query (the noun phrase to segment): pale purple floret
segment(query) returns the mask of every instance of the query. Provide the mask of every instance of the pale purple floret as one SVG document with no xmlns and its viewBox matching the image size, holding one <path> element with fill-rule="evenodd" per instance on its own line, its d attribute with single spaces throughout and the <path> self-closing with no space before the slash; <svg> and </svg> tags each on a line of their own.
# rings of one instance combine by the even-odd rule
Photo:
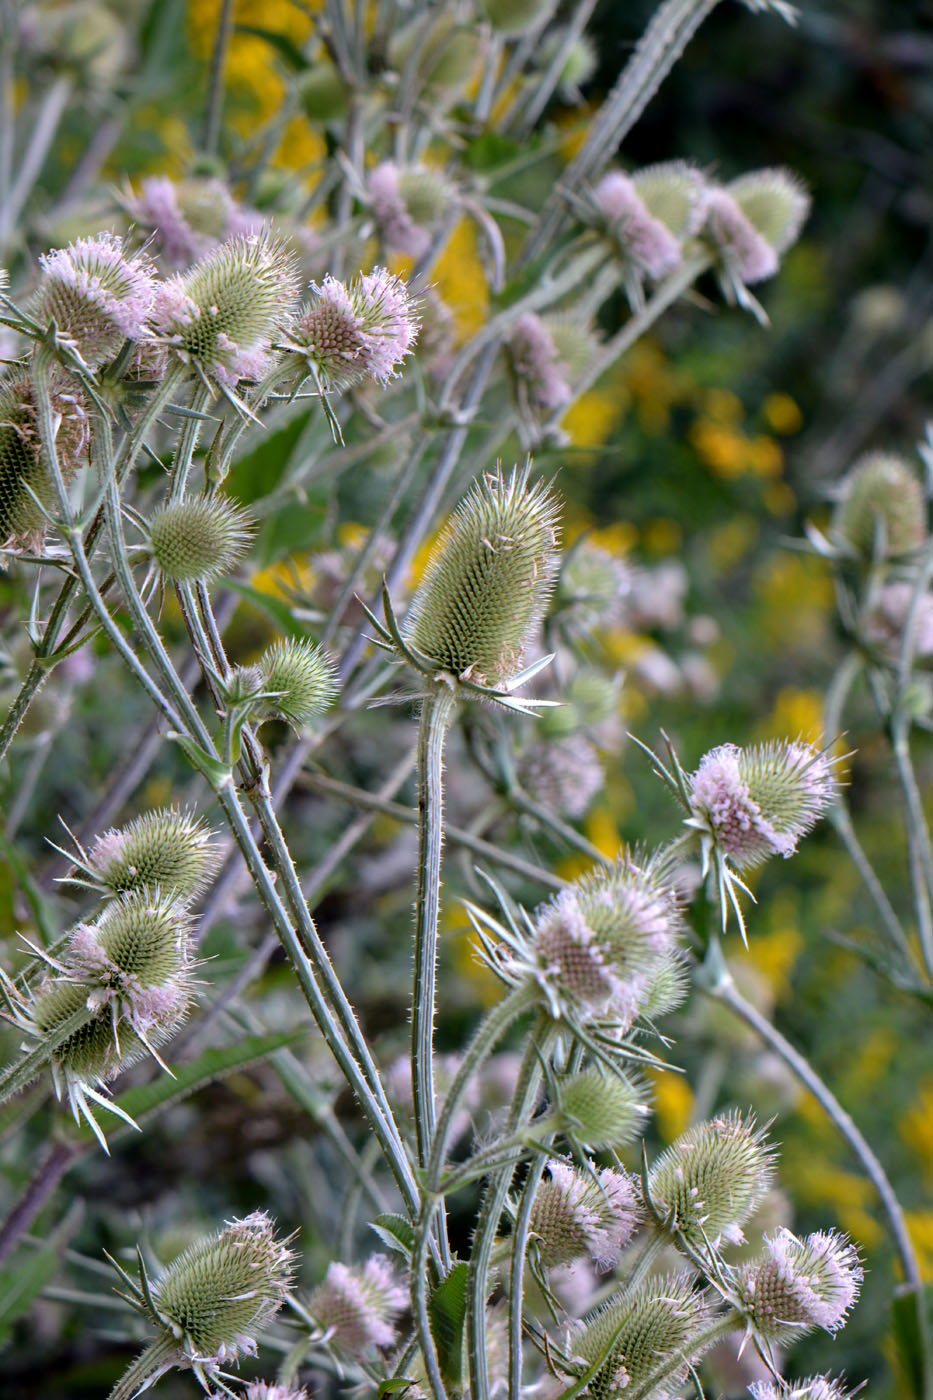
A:
<svg viewBox="0 0 933 1400">
<path fill-rule="evenodd" d="M 331 1262 L 323 1282 L 310 1297 L 309 1310 L 320 1326 L 330 1333 L 332 1341 L 348 1356 L 368 1356 L 378 1349 L 390 1347 L 396 1339 L 395 1319 L 408 1303 L 407 1290 L 400 1284 L 388 1258 L 382 1255 L 372 1255 L 362 1269 L 349 1267 L 339 1262 Z"/>
<path fill-rule="evenodd" d="M 89 853 L 88 862 L 92 869 L 105 875 L 112 867 L 114 862 L 122 857 L 126 842 L 124 833 L 117 829 L 111 829 L 96 838 Z"/>
<path fill-rule="evenodd" d="M 632 180 L 621 172 L 611 172 L 602 179 L 592 192 L 592 199 L 624 252 L 646 275 L 656 280 L 666 275 L 680 264 L 682 256 L 679 242 L 663 222 L 651 214 L 640 197 Z"/>
<path fill-rule="evenodd" d="M 899 653 L 916 591 L 914 583 L 902 581 L 888 584 L 880 589 L 866 621 L 865 632 L 868 639 L 877 644 L 892 658 Z M 933 593 L 926 592 L 921 594 L 914 613 L 911 643 L 914 656 L 921 658 L 933 657 Z"/>
<path fill-rule="evenodd" d="M 707 196 L 707 220 L 709 229 L 729 268 L 741 283 L 750 285 L 775 275 L 780 264 L 777 253 L 742 211 L 735 199 L 724 189 L 712 189 Z"/>
<path fill-rule="evenodd" d="M 296 1388 L 260 1381 L 254 1381 L 247 1384 L 245 1392 L 245 1400 L 308 1400 L 306 1388 Z"/>
<path fill-rule="evenodd" d="M 401 362 L 412 352 L 420 324 L 415 303 L 402 280 L 379 266 L 346 285 L 328 274 L 320 285 L 311 283 L 313 298 L 301 311 L 289 329 L 289 339 L 314 366 L 324 388 L 342 390 L 368 377 L 383 385 L 398 374 Z"/>
<path fill-rule="evenodd" d="M 62 334 L 71 338 L 90 367 L 97 368 L 118 351 L 124 339 L 138 340 L 144 335 L 155 292 L 155 270 L 145 254 L 127 257 L 123 239 L 113 233 L 102 233 L 93 237 L 78 239 L 66 248 L 54 250 L 38 258 L 44 274 L 36 295 L 35 315 L 53 318 Z"/>
<path fill-rule="evenodd" d="M 187 220 L 179 204 L 177 187 L 169 178 L 156 176 L 143 180 L 140 195 L 129 197 L 127 204 L 130 214 L 143 228 L 153 230 L 158 247 L 168 263 L 177 268 L 184 267 L 206 254 L 218 240 L 206 233 L 196 231 Z M 219 197 L 230 203 L 229 195 L 217 181 Z"/>
<path fill-rule="evenodd" d="M 542 1260 L 549 1268 L 588 1257 L 601 1269 L 610 1269 L 617 1263 L 622 1250 L 634 1233 L 641 1218 L 637 1195 L 632 1179 L 624 1171 L 608 1168 L 598 1171 L 596 1178 L 559 1160 L 548 1162 L 549 1179 L 540 1186 L 532 1211 L 531 1228 L 538 1239 Z"/>
<path fill-rule="evenodd" d="M 366 196 L 378 224 L 383 241 L 387 249 L 416 259 L 421 257 L 430 246 L 430 234 L 412 220 L 401 192 L 399 167 L 392 161 L 383 161 L 369 173 L 366 186 Z"/>
<path fill-rule="evenodd" d="M 801 1240 L 788 1229 L 782 1228 L 764 1239 L 765 1256 L 746 1267 L 743 1273 L 743 1289 L 746 1303 L 755 1326 L 766 1336 L 782 1337 L 797 1334 L 819 1327 L 832 1334 L 844 1325 L 847 1314 L 857 1298 L 863 1275 L 857 1252 L 847 1238 L 833 1231 L 814 1233 Z"/>
<path fill-rule="evenodd" d="M 509 342 L 509 351 L 515 372 L 534 404 L 542 409 L 549 410 L 558 408 L 571 398 L 571 388 L 566 376 L 566 370 L 549 330 L 543 321 L 533 313 L 529 312 L 521 316 L 515 324 Z"/>
<path fill-rule="evenodd" d="M 138 976 L 119 967 L 100 944 L 98 932 L 92 925 L 78 924 L 69 937 L 67 959 L 70 978 L 88 983 L 87 1007 L 95 1012 L 112 1003 L 136 1032 L 144 1036 L 154 1028 L 171 1028 L 182 1019 L 191 1001 L 191 990 L 185 974 L 180 978 L 169 977 L 159 986 L 144 985 Z"/>
<path fill-rule="evenodd" d="M 789 832 L 780 833 L 764 815 L 741 775 L 739 764 L 740 749 L 727 743 L 707 753 L 692 778 L 690 795 L 693 808 L 706 820 L 721 850 L 739 866 L 759 861 L 772 854 L 791 855 L 796 845 L 796 836 Z"/>
<path fill-rule="evenodd" d="M 753 1400 L 850 1400 L 850 1393 L 843 1388 L 840 1382 L 832 1380 L 827 1374 L 799 1380 L 774 1382 L 770 1381 L 756 1381 L 749 1386 L 749 1393 Z"/>
</svg>

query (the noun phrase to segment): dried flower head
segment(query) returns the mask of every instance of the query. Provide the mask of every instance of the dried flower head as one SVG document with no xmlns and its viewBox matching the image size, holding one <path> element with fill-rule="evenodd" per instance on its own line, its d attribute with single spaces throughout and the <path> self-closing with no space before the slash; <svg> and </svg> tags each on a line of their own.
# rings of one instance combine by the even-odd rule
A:
<svg viewBox="0 0 933 1400">
<path fill-rule="evenodd" d="M 615 1266 L 623 1249 L 635 1232 L 642 1215 L 633 1181 L 624 1171 L 608 1168 L 598 1171 L 579 1169 L 557 1159 L 548 1162 L 548 1176 L 540 1185 L 534 1199 L 530 1223 L 541 1261 L 548 1268 L 590 1257 L 599 1268 L 608 1269 Z"/>
<path fill-rule="evenodd" d="M 765 1253 L 742 1269 L 740 1291 L 750 1327 L 757 1335 L 769 1341 L 787 1342 L 819 1327 L 832 1334 L 844 1325 L 847 1314 L 857 1298 L 863 1273 L 856 1249 L 846 1237 L 834 1231 L 814 1233 L 801 1240 L 785 1227 L 765 1239 Z"/>
<path fill-rule="evenodd" d="M 187 272 L 171 278 L 159 287 L 149 323 L 177 357 L 229 389 L 241 379 L 260 379 L 272 366 L 271 341 L 293 308 L 299 288 L 295 263 L 285 247 L 265 234 L 234 237 L 210 252 Z"/>
<path fill-rule="evenodd" d="M 702 1294 L 695 1290 L 691 1275 L 681 1274 L 671 1277 L 656 1277 L 637 1287 L 618 1294 L 594 1314 L 584 1319 L 580 1333 L 572 1338 L 573 1354 L 589 1367 L 603 1354 L 607 1358 L 586 1389 L 593 1400 L 625 1400 L 626 1395 L 640 1390 L 659 1368 L 668 1368 L 667 1385 L 676 1386 L 687 1377 L 687 1365 L 696 1361 L 703 1348 L 695 1350 L 690 1346 L 709 1318 L 709 1308 Z M 651 1389 L 650 1394 L 660 1400 L 675 1393 L 665 1388 Z"/>
<path fill-rule="evenodd" d="M 370 1257 L 362 1268 L 351 1268 L 339 1262 L 331 1262 L 323 1282 L 313 1291 L 308 1303 L 309 1312 L 328 1335 L 331 1342 L 344 1354 L 358 1358 L 370 1356 L 379 1349 L 391 1347 L 397 1337 L 395 1320 L 408 1304 L 408 1293 L 400 1283 L 388 1258 L 377 1254 Z"/>
<path fill-rule="evenodd" d="M 700 829 L 738 869 L 751 868 L 777 853 L 788 858 L 796 849 L 798 840 L 811 829 L 833 800 L 835 789 L 832 761 L 808 742 L 769 742 L 743 749 L 728 743 L 706 753 L 690 781 L 691 817 L 687 823 Z"/>
<path fill-rule="evenodd" d="M 347 285 L 328 275 L 320 285 L 311 283 L 312 297 L 288 327 L 285 346 L 303 356 L 323 389 L 340 392 L 370 377 L 383 386 L 398 373 L 402 362 L 412 351 L 419 332 L 418 309 L 403 280 L 378 267 Z"/>
<path fill-rule="evenodd" d="M 217 867 L 217 849 L 210 828 L 190 812 L 164 808 L 142 814 L 121 829 L 112 829 L 97 838 L 91 847 L 86 861 L 79 866 L 101 890 L 116 894 L 155 886 L 186 899 L 193 897 L 204 887 Z"/>
<path fill-rule="evenodd" d="M 156 510 L 148 522 L 149 542 L 152 554 L 159 570 L 174 582 L 205 582 L 231 572 L 245 555 L 250 543 L 253 527 L 252 520 L 239 506 L 221 497 L 194 497 L 171 503 Z"/>
<path fill-rule="evenodd" d="M 534 920 L 532 973 L 556 1016 L 570 1010 L 609 1019 L 627 1029 L 644 1010 L 662 968 L 676 954 L 682 919 L 674 894 L 648 865 L 640 866 L 628 853 L 608 872 L 584 876 L 537 910 Z"/>
<path fill-rule="evenodd" d="M 617 171 L 606 175 L 593 190 L 591 198 L 622 258 L 632 263 L 638 271 L 655 280 L 665 276 L 680 264 L 682 255 L 679 240 L 664 221 L 650 212 L 631 177 Z"/>
<path fill-rule="evenodd" d="M 874 452 L 864 455 L 854 466 L 841 483 L 841 495 L 833 517 L 833 531 L 863 558 L 869 559 L 874 555 L 877 543 L 887 557 L 903 554 L 920 546 L 927 535 L 927 511 L 923 487 L 918 475 L 906 461 L 894 454 Z"/>
<path fill-rule="evenodd" d="M 791 172 L 776 167 L 749 173 L 724 187 L 711 190 L 706 199 L 707 225 L 730 275 L 742 284 L 749 285 L 773 276 L 778 270 L 780 256 L 796 241 L 809 210 L 810 200 L 802 182 Z"/>
<path fill-rule="evenodd" d="M 608 1073 L 598 1066 L 592 1066 L 557 1083 L 560 1112 L 575 1140 L 593 1150 L 619 1150 L 635 1139 L 641 1132 L 649 1115 L 648 1094 L 645 1085 L 618 1072 Z"/>
<path fill-rule="evenodd" d="M 526 312 L 516 321 L 508 341 L 509 359 L 519 388 L 526 396 L 533 408 L 544 411 L 557 409 L 571 397 L 569 370 L 558 349 L 555 338 L 546 322 L 532 312 Z"/>
<path fill-rule="evenodd" d="M 141 1277 L 139 1286 L 124 1273 L 131 1294 L 122 1296 L 161 1332 L 159 1337 L 136 1362 L 127 1375 L 140 1382 L 141 1391 L 172 1367 L 192 1368 L 204 1386 L 225 1361 L 235 1360 L 240 1353 L 256 1354 L 256 1334 L 269 1324 L 283 1303 L 292 1281 L 293 1255 L 287 1242 L 275 1236 L 273 1223 L 267 1212 L 257 1211 L 244 1218 L 231 1220 L 221 1229 L 195 1242 L 174 1260 L 151 1282 Z"/>
<path fill-rule="evenodd" d="M 15 372 L 0 379 L 0 545 L 10 542 L 15 545 L 39 543 L 44 533 L 45 519 L 35 497 L 47 508 L 52 508 L 55 498 L 54 488 L 40 452 L 40 435 L 32 380 L 29 374 Z M 86 462 L 89 437 L 88 418 L 83 398 L 77 385 L 63 375 L 52 374 L 50 384 L 51 409 L 57 425 L 56 448 L 63 479 L 69 481 Z"/>
<path fill-rule="evenodd" d="M 370 172 L 366 184 L 366 197 L 378 226 L 383 243 L 388 251 L 419 258 L 428 250 L 431 240 L 431 230 L 443 217 L 452 202 L 452 190 L 441 172 L 425 166 L 399 167 L 392 161 L 384 161 Z"/>
<path fill-rule="evenodd" d="M 525 645 L 547 606 L 557 565 L 557 503 L 549 487 L 541 482 L 529 485 L 528 468 L 515 468 L 507 478 L 500 468 L 479 480 L 449 519 L 436 542 L 408 614 L 404 637 L 438 669 L 489 687 L 508 683 L 519 671 Z"/>
<path fill-rule="evenodd" d="M 138 340 L 146 334 L 146 324 L 155 292 L 155 273 L 146 254 L 127 255 L 123 238 L 107 232 L 94 237 L 80 239 L 64 248 L 39 256 L 43 275 L 30 307 L 31 314 L 42 323 L 54 323 L 92 371 L 115 357 L 125 339 Z"/>
<path fill-rule="evenodd" d="M 765 1131 L 756 1127 L 754 1116 L 731 1112 L 692 1126 L 665 1151 L 650 1170 L 648 1188 L 654 1207 L 665 1216 L 673 1239 L 682 1238 L 694 1249 L 702 1249 L 706 1240 L 715 1247 L 722 1238 L 734 1244 L 743 1240 L 741 1226 L 747 1221 L 772 1184 L 774 1173 L 774 1148 L 767 1142 Z"/>
<path fill-rule="evenodd" d="M 775 1382 L 769 1381 L 756 1381 L 749 1386 L 749 1393 L 753 1400 L 853 1400 L 852 1394 L 844 1389 L 841 1382 L 832 1379 L 827 1375 L 818 1375 L 805 1379 Z"/>
<path fill-rule="evenodd" d="M 262 679 L 262 688 L 267 694 L 263 712 L 273 715 L 279 715 L 298 727 L 307 724 L 332 704 L 338 689 L 334 666 L 322 648 L 308 640 L 295 638 L 275 643 L 264 652 L 258 664 Z"/>
</svg>

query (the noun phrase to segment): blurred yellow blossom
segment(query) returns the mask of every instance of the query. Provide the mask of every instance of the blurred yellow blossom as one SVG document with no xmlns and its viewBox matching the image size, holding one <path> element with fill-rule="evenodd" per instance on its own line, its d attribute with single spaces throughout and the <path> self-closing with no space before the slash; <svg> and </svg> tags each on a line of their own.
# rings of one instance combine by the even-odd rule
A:
<svg viewBox="0 0 933 1400">
<path fill-rule="evenodd" d="M 765 642 L 779 649 L 797 649 L 820 646 L 826 635 L 828 618 L 834 603 L 832 582 L 821 561 L 807 556 L 783 552 L 776 554 L 759 566 L 754 579 L 755 590 L 766 604 L 762 621 Z"/>
<path fill-rule="evenodd" d="M 475 228 L 471 221 L 464 219 L 457 224 L 435 264 L 432 276 L 432 286 L 454 317 L 458 342 L 462 343 L 477 333 L 487 319 L 489 292 L 485 272 L 478 252 Z"/>
<path fill-rule="evenodd" d="M 782 435 L 790 435 L 799 431 L 802 426 L 803 420 L 801 411 L 794 399 L 786 393 L 778 392 L 767 396 L 763 405 L 763 414 L 768 425 L 773 431 Z"/>
<path fill-rule="evenodd" d="M 683 1133 L 689 1124 L 694 1100 L 693 1092 L 684 1075 L 668 1070 L 651 1072 L 654 1094 L 654 1106 L 657 1125 L 661 1140 L 666 1143 L 672 1142 Z"/>
<path fill-rule="evenodd" d="M 905 1218 L 909 1234 L 916 1250 L 921 1274 L 925 1281 L 933 1283 L 933 1209 L 906 1211 Z"/>
<path fill-rule="evenodd" d="M 679 551 L 683 538 L 683 529 L 677 521 L 664 517 L 658 517 L 645 522 L 642 531 L 642 542 L 645 549 L 652 554 L 671 554 Z"/>
<path fill-rule="evenodd" d="M 933 1075 L 924 1080 L 917 1090 L 914 1104 L 901 1116 L 898 1125 L 898 1130 L 902 1138 L 914 1153 L 921 1164 L 928 1181 L 933 1179 Z"/>
<path fill-rule="evenodd" d="M 814 689 L 789 686 L 779 689 L 771 711 L 758 727 L 758 735 L 762 738 L 801 739 L 809 743 L 818 745 L 822 742 L 823 730 L 823 698 L 821 692 Z"/>
</svg>

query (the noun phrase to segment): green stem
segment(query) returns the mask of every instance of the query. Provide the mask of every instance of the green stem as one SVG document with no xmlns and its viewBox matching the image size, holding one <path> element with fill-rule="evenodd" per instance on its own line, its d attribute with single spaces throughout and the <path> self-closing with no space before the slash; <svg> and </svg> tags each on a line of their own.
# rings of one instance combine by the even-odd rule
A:
<svg viewBox="0 0 933 1400">
<path fill-rule="evenodd" d="M 208 97 L 203 138 L 204 153 L 215 156 L 219 148 L 225 84 L 225 70 L 234 21 L 234 0 L 222 0 L 211 60 Z"/>
<path fill-rule="evenodd" d="M 429 1159 L 435 1124 L 433 1053 L 437 942 L 443 833 L 443 761 L 446 736 L 456 708 L 456 699 L 451 688 L 444 686 L 423 701 L 418 743 L 419 839 L 415 920 L 411 1050 L 413 1105 L 418 1164 L 424 1168 Z"/>
<path fill-rule="evenodd" d="M 171 1335 L 165 1334 L 153 1342 L 135 1359 L 110 1393 L 108 1400 L 131 1400 L 168 1369 L 175 1362 L 183 1359 L 179 1350 L 178 1344 Z"/>
<path fill-rule="evenodd" d="M 53 1029 L 46 1032 L 41 1043 L 18 1060 L 11 1063 L 0 1074 L 0 1103 L 4 1102 L 36 1079 L 57 1050 L 69 1039 L 94 1019 L 95 1014 L 85 1006 L 79 1009 Z"/>
</svg>

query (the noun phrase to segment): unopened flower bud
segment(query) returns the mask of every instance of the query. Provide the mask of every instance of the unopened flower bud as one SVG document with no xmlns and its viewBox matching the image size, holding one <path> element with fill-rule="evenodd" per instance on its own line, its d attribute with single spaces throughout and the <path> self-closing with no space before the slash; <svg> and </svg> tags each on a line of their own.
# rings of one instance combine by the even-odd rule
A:
<svg viewBox="0 0 933 1400">
<path fill-rule="evenodd" d="M 619 1073 L 608 1073 L 595 1065 L 575 1075 L 559 1081 L 558 1090 L 560 1110 L 575 1140 L 594 1150 L 620 1149 L 632 1141 L 641 1133 L 649 1114 L 646 1086 Z"/>
<path fill-rule="evenodd" d="M 593 1400 L 622 1400 L 635 1391 L 665 1362 L 672 1362 L 665 1384 L 674 1387 L 686 1380 L 688 1365 L 696 1361 L 702 1349 L 694 1350 L 690 1344 L 708 1321 L 709 1310 L 702 1294 L 694 1289 L 692 1275 L 681 1274 L 671 1277 L 656 1277 L 638 1287 L 620 1292 L 593 1315 L 583 1320 L 582 1332 L 572 1338 L 573 1354 L 589 1367 L 603 1355 L 606 1359 L 586 1388 Z M 664 1389 L 651 1395 L 675 1393 Z"/>
<path fill-rule="evenodd" d="M 263 690 L 269 693 L 263 705 L 267 713 L 280 715 L 297 726 L 310 722 L 332 703 L 337 693 L 337 684 L 333 665 L 320 647 L 304 639 L 292 639 L 275 643 L 264 652 L 258 664 L 261 672 Z"/>
<path fill-rule="evenodd" d="M 145 886 L 156 887 L 185 899 L 192 897 L 204 887 L 217 866 L 217 854 L 212 831 L 190 813 L 168 808 L 144 813 L 120 830 L 112 829 L 96 839 L 90 850 L 85 869 L 101 888 L 115 894 L 138 890 Z"/>
<path fill-rule="evenodd" d="M 743 749 L 727 743 L 707 753 L 690 780 L 690 796 L 693 815 L 689 822 L 706 833 L 738 869 L 750 868 L 777 854 L 788 857 L 796 850 L 799 838 L 808 832 L 829 806 L 836 790 L 831 760 L 809 743 L 769 742 Z"/>
<path fill-rule="evenodd" d="M 549 1268 L 589 1257 L 600 1267 L 608 1269 L 616 1264 L 623 1248 L 635 1232 L 641 1216 L 634 1184 L 625 1172 L 611 1168 L 592 1173 L 553 1159 L 548 1164 L 548 1176 L 538 1188 L 532 1209 L 530 1225 L 543 1264 Z"/>
<path fill-rule="evenodd" d="M 408 1293 L 400 1283 L 388 1258 L 373 1254 L 362 1268 L 351 1268 L 339 1262 L 331 1262 L 323 1282 L 313 1291 L 308 1303 L 308 1310 L 318 1324 L 325 1329 L 334 1345 L 343 1353 L 354 1358 L 372 1356 L 377 1350 L 390 1347 L 396 1339 L 395 1319 L 408 1304 Z"/>
<path fill-rule="evenodd" d="M 418 310 L 403 281 L 380 267 L 346 285 L 328 274 L 320 285 L 311 283 L 312 297 L 287 328 L 286 345 L 304 357 L 324 390 L 342 391 L 369 377 L 382 385 L 397 375 L 399 365 L 411 353 L 419 331 Z"/>
<path fill-rule="evenodd" d="M 416 47 L 418 51 L 416 60 L 418 81 L 433 89 L 434 98 L 452 100 L 474 74 L 482 49 L 482 41 L 474 26 L 458 23 L 455 13 L 438 12 L 425 35 L 424 17 L 420 17 L 401 31 L 393 41 L 390 50 L 391 62 L 399 74 L 407 66 Z"/>
<path fill-rule="evenodd" d="M 148 523 L 151 552 L 161 572 L 174 582 L 205 582 L 231 572 L 246 553 L 252 534 L 252 521 L 240 507 L 221 497 L 192 497 L 166 505 L 156 510 Z"/>
<path fill-rule="evenodd" d="M 667 1227 L 675 1240 L 682 1237 L 693 1248 L 702 1249 L 706 1240 L 715 1247 L 723 1237 L 734 1244 L 743 1238 L 741 1229 L 770 1187 L 774 1176 L 774 1151 L 751 1114 L 745 1117 L 735 1111 L 692 1126 L 665 1151 L 652 1168 L 648 1180 L 648 1191 L 656 1209 L 667 1217 Z"/>
<path fill-rule="evenodd" d="M 863 1274 L 856 1249 L 845 1236 L 833 1231 L 813 1233 L 802 1240 L 783 1227 L 765 1239 L 765 1253 L 742 1270 L 741 1293 L 750 1324 L 757 1334 L 770 1341 L 787 1342 L 819 1327 L 832 1334 L 843 1326 L 848 1312 L 857 1298 Z"/>
<path fill-rule="evenodd" d="M 833 530 L 863 558 L 869 559 L 874 555 L 877 538 L 886 556 L 900 555 L 921 546 L 927 534 L 927 509 L 922 483 L 910 464 L 894 454 L 876 452 L 867 454 L 858 461 L 842 482 L 840 499 L 833 517 Z"/>
<path fill-rule="evenodd" d="M 231 388 L 241 379 L 260 379 L 272 366 L 271 342 L 296 301 L 298 285 L 295 263 L 283 245 L 262 234 L 233 237 L 206 255 L 188 272 L 170 279 L 159 287 L 151 320 L 153 327 L 182 362 L 197 365 L 204 374 Z"/>
<path fill-rule="evenodd" d="M 144 253 L 128 258 L 122 237 L 104 232 L 92 238 L 82 238 L 65 248 L 39 256 L 43 275 L 30 307 L 30 314 L 41 323 L 54 322 L 59 332 L 74 344 L 79 355 L 92 371 L 116 356 L 125 339 L 139 340 L 145 333 L 146 321 L 152 305 L 155 287 L 153 267 Z"/>
<path fill-rule="evenodd" d="M 405 626 L 405 637 L 440 670 L 489 686 L 507 683 L 519 671 L 525 644 L 547 605 L 556 569 L 557 503 L 549 487 L 542 483 L 528 484 L 528 471 L 515 468 L 507 478 L 500 469 L 483 477 L 456 509 L 439 536 L 413 600 Z"/>
<path fill-rule="evenodd" d="M 508 36 L 521 34 L 530 29 L 544 24 L 556 8 L 556 0 L 482 0 L 482 7 L 494 30 Z"/>
<path fill-rule="evenodd" d="M 586 33 L 575 38 L 564 56 L 558 87 L 559 94 L 564 101 L 577 102 L 581 100 L 580 88 L 592 78 L 598 66 L 598 58 L 594 44 Z M 541 47 L 538 65 L 542 70 L 548 69 L 564 42 L 566 32 L 563 28 L 552 31 Z"/>
<path fill-rule="evenodd" d="M 798 1380 L 784 1380 L 779 1382 L 765 1381 L 756 1381 L 749 1386 L 749 1393 L 753 1400 L 854 1400 L 854 1394 L 843 1388 L 842 1383 L 832 1379 L 826 1374 Z"/>
</svg>

